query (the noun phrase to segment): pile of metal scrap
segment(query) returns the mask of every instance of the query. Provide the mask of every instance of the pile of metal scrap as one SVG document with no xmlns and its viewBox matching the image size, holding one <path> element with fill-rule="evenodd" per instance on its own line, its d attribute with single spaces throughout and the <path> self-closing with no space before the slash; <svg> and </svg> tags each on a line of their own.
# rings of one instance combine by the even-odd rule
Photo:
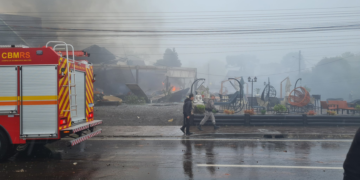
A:
<svg viewBox="0 0 360 180">
<path fill-rule="evenodd" d="M 115 96 L 110 95 L 108 96 L 103 95 L 105 94 L 98 92 L 100 91 L 95 91 L 94 94 L 94 98 L 95 106 L 117 106 L 121 104 L 122 103 L 122 99 Z"/>
<path fill-rule="evenodd" d="M 150 101 L 146 94 L 144 92 L 140 87 L 138 84 L 126 84 L 126 85 L 131 92 L 132 93 L 136 96 L 139 97 L 144 98 L 147 103 L 151 102 Z"/>
<path fill-rule="evenodd" d="M 187 93 L 188 93 L 190 88 L 185 88 L 187 89 L 180 90 L 170 94 L 166 96 L 164 96 L 156 100 L 156 102 L 160 103 L 161 102 L 183 102 L 186 97 Z M 155 99 L 153 99 L 153 102 L 155 102 Z"/>
</svg>

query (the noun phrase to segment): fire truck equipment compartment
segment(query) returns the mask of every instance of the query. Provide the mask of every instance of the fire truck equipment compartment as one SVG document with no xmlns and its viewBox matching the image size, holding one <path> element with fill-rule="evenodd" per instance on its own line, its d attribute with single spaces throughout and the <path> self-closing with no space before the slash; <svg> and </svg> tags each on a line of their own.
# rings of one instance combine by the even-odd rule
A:
<svg viewBox="0 0 360 180">
<path fill-rule="evenodd" d="M 22 89 L 21 93 L 22 101 L 21 107 L 22 107 L 21 117 L 22 117 L 21 125 L 22 129 L 21 133 L 23 137 L 56 137 L 57 132 L 57 113 L 58 109 L 57 100 L 57 71 L 56 66 L 23 66 L 21 72 L 21 83 Z"/>
<path fill-rule="evenodd" d="M 0 67 L 0 88 L 1 86 L 0 95 L 0 113 L 9 113 L 10 111 L 14 111 L 14 113 L 17 109 L 17 70 L 15 66 L 10 66 L 8 67 Z"/>
<path fill-rule="evenodd" d="M 86 116 L 85 107 L 86 105 L 85 98 L 85 72 L 75 71 L 75 80 L 76 88 L 72 87 L 71 89 L 73 90 L 76 89 L 76 96 L 72 96 L 72 108 L 73 110 L 76 105 L 77 113 L 76 111 L 72 111 L 71 116 L 72 114 L 72 121 L 76 123 L 81 121 L 86 120 Z M 71 77 L 72 80 L 70 81 L 74 82 L 74 77 Z M 76 97 L 76 101 L 75 99 Z"/>
</svg>

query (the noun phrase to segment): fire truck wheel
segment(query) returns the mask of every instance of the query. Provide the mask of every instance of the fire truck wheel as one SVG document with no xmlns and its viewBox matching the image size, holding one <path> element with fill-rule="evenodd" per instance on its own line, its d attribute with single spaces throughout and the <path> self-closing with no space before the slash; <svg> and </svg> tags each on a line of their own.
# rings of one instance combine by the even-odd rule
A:
<svg viewBox="0 0 360 180">
<path fill-rule="evenodd" d="M 2 131 L 0 129 L 0 161 L 4 160 L 6 159 L 8 155 L 8 151 L 10 146 L 9 141 L 6 134 Z"/>
</svg>

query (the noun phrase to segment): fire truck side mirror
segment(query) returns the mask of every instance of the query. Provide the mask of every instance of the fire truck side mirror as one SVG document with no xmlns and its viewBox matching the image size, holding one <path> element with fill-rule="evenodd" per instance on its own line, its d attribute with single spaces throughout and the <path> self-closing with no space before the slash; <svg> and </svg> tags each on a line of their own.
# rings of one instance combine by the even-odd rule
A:
<svg viewBox="0 0 360 180">
<path fill-rule="evenodd" d="M 96 80 L 96 74 L 94 74 L 93 77 L 92 82 L 94 83 Z"/>
</svg>

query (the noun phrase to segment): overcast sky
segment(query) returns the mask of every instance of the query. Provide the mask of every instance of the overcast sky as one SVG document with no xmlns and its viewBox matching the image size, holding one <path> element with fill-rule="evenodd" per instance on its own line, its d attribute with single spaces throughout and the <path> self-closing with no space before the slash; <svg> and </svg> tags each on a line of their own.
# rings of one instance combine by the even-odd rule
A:
<svg viewBox="0 0 360 180">
<path fill-rule="evenodd" d="M 358 23 L 358 19 L 360 10 L 360 1 L 339 1 L 319 0 L 315 1 L 309 0 L 293 1 L 283 0 L 261 1 L 241 1 L 237 0 L 217 1 L 212 1 L 205 0 L 201 1 L 161 1 L 159 8 L 164 11 L 187 12 L 204 12 L 197 14 L 215 17 L 227 16 L 238 17 L 233 19 L 214 19 L 209 23 L 184 23 L 184 26 L 196 28 L 228 29 L 232 28 L 251 29 L 296 28 L 351 24 Z M 184 44 L 198 43 L 205 44 L 201 47 L 191 48 L 177 48 L 182 59 L 196 60 L 220 59 L 225 59 L 226 55 L 247 54 L 256 55 L 262 63 L 269 62 L 280 61 L 283 56 L 289 52 L 302 50 L 304 57 L 308 58 L 309 63 L 316 63 L 321 57 L 339 55 L 345 51 L 359 52 L 359 44 L 357 39 L 360 34 L 359 30 L 348 30 L 344 31 L 312 32 L 294 32 L 273 34 L 269 33 L 219 36 L 207 36 L 170 39 L 164 39 L 162 43 L 176 43 L 185 40 Z M 192 14 L 194 19 L 198 18 L 195 13 L 185 13 Z M 163 26 L 171 27 L 171 25 L 166 24 Z M 190 55 L 184 53 L 195 53 Z M 343 8 L 345 7 L 355 7 L 353 8 Z M 231 47 L 231 43 L 236 44 Z M 213 46 L 210 48 L 204 48 L 209 46 Z"/>
<path fill-rule="evenodd" d="M 297 52 L 301 50 L 308 66 L 313 66 L 324 57 L 336 56 L 349 51 L 355 53 L 360 52 L 358 40 L 360 33 L 359 29 L 350 27 L 359 25 L 360 1 L 356 0 L 343 0 L 339 1 L 323 0 L 303 0 L 299 1 L 279 0 L 258 1 L 230 0 L 217 1 L 213 0 L 133 0 L 119 1 L 103 0 L 99 1 L 81 0 L 73 1 L 67 0 L 59 1 L 37 0 L 1 0 L 0 12 L 6 13 L 42 17 L 44 27 L 88 29 L 93 30 L 100 30 L 95 32 L 78 31 L 89 35 L 81 38 L 66 38 L 66 33 L 59 32 L 58 35 L 66 41 L 84 48 L 93 44 L 98 44 L 107 48 L 119 57 L 135 55 L 139 55 L 150 64 L 161 58 L 166 48 L 176 48 L 184 67 L 199 67 L 199 73 L 205 73 L 204 67 L 210 59 L 225 62 L 226 56 L 243 54 L 256 56 L 260 64 L 277 63 L 289 52 Z M 102 32 L 101 30 L 129 30 L 135 32 Z M 148 30 L 153 32 L 138 32 Z"/>
</svg>

